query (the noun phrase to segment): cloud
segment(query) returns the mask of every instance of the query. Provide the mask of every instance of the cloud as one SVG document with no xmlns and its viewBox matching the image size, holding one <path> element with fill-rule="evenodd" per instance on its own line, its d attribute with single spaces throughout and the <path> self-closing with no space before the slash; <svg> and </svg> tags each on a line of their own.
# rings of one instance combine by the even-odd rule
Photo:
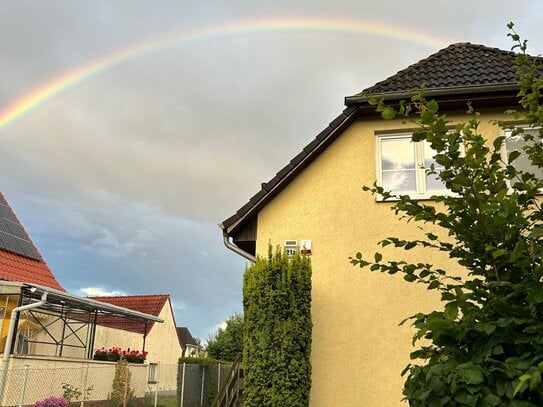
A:
<svg viewBox="0 0 543 407">
<path fill-rule="evenodd" d="M 98 287 L 87 287 L 79 289 L 80 295 L 94 297 L 118 296 L 124 296 L 128 295 L 125 292 L 116 290 L 109 291 L 105 289 Z"/>
</svg>

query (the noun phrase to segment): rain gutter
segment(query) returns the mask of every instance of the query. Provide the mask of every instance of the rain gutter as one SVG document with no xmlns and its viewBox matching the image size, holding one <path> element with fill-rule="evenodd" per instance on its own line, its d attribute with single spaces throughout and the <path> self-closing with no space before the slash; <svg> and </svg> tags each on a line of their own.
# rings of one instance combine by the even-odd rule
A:
<svg viewBox="0 0 543 407">
<path fill-rule="evenodd" d="M 232 251 L 254 263 L 256 262 L 256 257 L 245 251 L 230 241 L 230 238 L 224 229 L 223 230 L 223 241 L 225 246 Z M 218 225 L 222 228 L 224 227 L 220 225 Z"/>
<path fill-rule="evenodd" d="M 424 95 L 428 97 L 462 95 L 468 95 L 492 93 L 507 91 L 518 91 L 519 87 L 518 83 L 508 83 L 504 84 L 496 84 L 472 86 L 446 87 L 434 89 L 424 89 Z M 366 103 L 373 97 L 380 98 L 378 97 L 383 96 L 385 101 L 398 100 L 409 98 L 417 93 L 418 89 L 400 92 L 392 92 L 379 94 L 379 92 L 375 92 L 370 94 L 364 93 L 357 95 L 345 97 L 345 105 L 349 106 Z"/>
</svg>

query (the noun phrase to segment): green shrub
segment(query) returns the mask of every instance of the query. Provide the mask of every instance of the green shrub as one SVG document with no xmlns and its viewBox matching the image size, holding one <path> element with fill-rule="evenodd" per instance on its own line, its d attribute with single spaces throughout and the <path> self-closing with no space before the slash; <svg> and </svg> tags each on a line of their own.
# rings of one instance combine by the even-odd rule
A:
<svg viewBox="0 0 543 407">
<path fill-rule="evenodd" d="M 228 365 L 232 364 L 232 362 L 214 359 L 215 358 L 205 358 L 185 357 L 180 357 L 178 360 L 178 364 L 182 364 L 184 363 L 188 364 L 209 365 L 217 365 L 219 364 L 224 365 Z"/>
<path fill-rule="evenodd" d="M 270 246 L 268 259 L 258 258 L 255 264 L 246 270 L 244 277 L 243 295 L 245 322 L 243 360 L 245 372 L 245 406 L 250 407 L 273 406 L 308 406 L 309 394 L 311 383 L 311 371 L 310 358 L 312 325 L 310 312 L 311 302 L 311 267 L 309 258 L 298 255 L 290 259 L 278 250 L 273 254 Z"/>
</svg>

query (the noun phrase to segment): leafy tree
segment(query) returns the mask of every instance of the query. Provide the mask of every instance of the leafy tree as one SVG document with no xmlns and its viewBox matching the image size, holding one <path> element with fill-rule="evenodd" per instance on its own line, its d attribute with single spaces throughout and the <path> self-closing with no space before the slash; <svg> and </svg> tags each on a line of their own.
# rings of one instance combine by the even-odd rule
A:
<svg viewBox="0 0 543 407">
<path fill-rule="evenodd" d="M 377 186 L 363 188 L 388 199 L 396 199 L 393 210 L 408 220 L 439 226 L 445 233 L 433 233 L 424 229 L 425 239 L 407 241 L 390 236 L 379 243 L 383 247 L 390 245 L 407 251 L 417 247 L 446 253 L 458 262 L 458 270 L 443 270 L 425 262 L 385 261 L 379 252 L 369 259 L 358 253 L 350 261 L 355 265 L 390 274 L 401 273 L 406 281 L 425 284 L 429 290 L 439 290 L 445 309 L 428 313 L 419 313 L 409 318 L 416 329 L 414 342 L 424 339 L 410 357 L 420 362 L 408 365 L 402 374 L 406 376 L 404 395 L 412 406 L 543 406 L 543 210 L 541 204 L 543 181 L 530 172 L 515 168 L 514 163 L 521 153 L 539 170 L 543 168 L 543 107 L 540 103 L 543 78 L 537 74 L 539 61 L 526 55 L 526 41 L 522 41 L 509 23 L 510 35 L 516 44 L 513 48 L 521 51 L 516 59 L 519 88 L 520 108 L 510 114 L 531 126 L 531 130 L 495 122 L 526 142 L 522 152 L 510 152 L 505 163 L 500 152 L 505 138 L 500 136 L 490 144 L 478 131 L 479 121 L 478 114 L 469 108 L 470 120 L 453 126 L 445 115 L 438 113 L 438 102 L 425 99 L 423 91 L 395 109 L 378 100 L 372 101 L 385 118 L 400 117 L 414 121 L 419 129 L 413 133 L 413 141 L 427 141 L 436 152 L 435 159 L 442 169 L 438 171 L 433 165 L 427 172 L 440 178 L 452 195 L 432 197 L 435 204 L 412 200 L 408 195 L 397 196 Z"/>
<path fill-rule="evenodd" d="M 311 382 L 311 370 L 310 359 L 312 326 L 310 313 L 311 303 L 311 266 L 309 258 L 298 255 L 290 259 L 279 251 L 273 254 L 270 246 L 268 258 L 258 258 L 255 264 L 245 270 L 243 289 L 245 325 L 243 359 L 244 369 L 244 404 L 248 407 L 308 407 Z"/>
<path fill-rule="evenodd" d="M 238 355 L 242 354 L 243 344 L 243 330 L 244 324 L 243 315 L 239 313 L 235 313 L 228 318 L 226 322 L 226 329 L 218 328 L 215 334 L 208 338 L 206 351 L 207 349 L 208 356 L 214 359 L 226 361 L 234 361 Z"/>
</svg>

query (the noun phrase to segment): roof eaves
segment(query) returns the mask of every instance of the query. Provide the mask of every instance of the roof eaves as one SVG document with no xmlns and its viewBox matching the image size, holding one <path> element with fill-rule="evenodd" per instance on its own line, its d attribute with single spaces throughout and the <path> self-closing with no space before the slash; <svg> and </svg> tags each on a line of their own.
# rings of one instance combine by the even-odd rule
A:
<svg viewBox="0 0 543 407">
<path fill-rule="evenodd" d="M 496 94 L 500 92 L 518 90 L 519 86 L 517 82 L 510 82 L 508 83 L 471 86 L 451 87 L 446 87 L 430 89 L 425 89 L 423 94 L 427 97 L 452 96 L 483 94 Z M 417 89 L 406 91 L 382 93 L 368 93 L 345 97 L 345 104 L 348 106 L 354 106 L 362 104 L 367 104 L 372 97 L 380 98 L 381 97 L 386 101 L 396 101 L 404 99 L 409 99 L 420 91 Z"/>
<path fill-rule="evenodd" d="M 343 130 L 345 127 L 353 121 L 358 111 L 357 107 L 348 107 L 335 119 L 295 157 L 281 170 L 267 183 L 262 184 L 262 189 L 256 194 L 234 215 L 222 222 L 219 226 L 226 235 L 230 235 L 246 220 L 250 218 L 264 205 L 287 185 L 294 176 L 312 162 L 324 148 L 330 144 Z M 244 208 L 244 212 L 240 211 Z"/>
</svg>

